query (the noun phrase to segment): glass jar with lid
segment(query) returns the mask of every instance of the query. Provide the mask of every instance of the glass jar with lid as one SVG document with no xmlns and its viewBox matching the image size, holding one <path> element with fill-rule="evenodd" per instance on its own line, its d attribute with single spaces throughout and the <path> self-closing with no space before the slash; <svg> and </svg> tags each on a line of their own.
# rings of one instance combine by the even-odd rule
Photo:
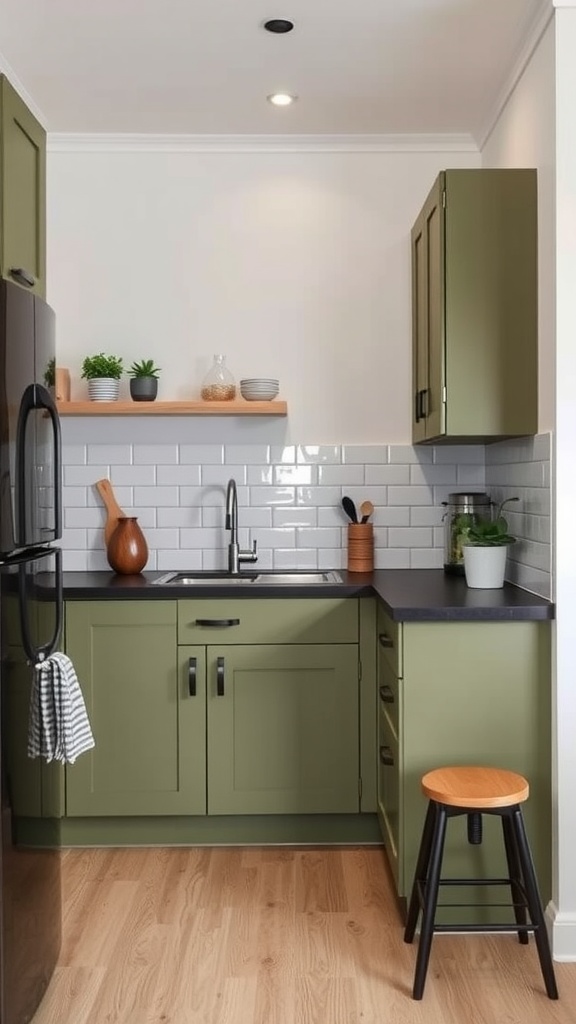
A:
<svg viewBox="0 0 576 1024">
<path fill-rule="evenodd" d="M 479 518 L 491 518 L 492 503 L 488 494 L 484 492 L 453 492 L 448 495 L 448 500 L 441 503 L 447 508 L 443 518 L 445 529 L 444 572 L 453 574 L 464 575 L 464 568 L 463 543 L 471 525 L 477 522 Z"/>
<path fill-rule="evenodd" d="M 214 354 L 212 366 L 202 382 L 201 393 L 202 400 L 209 401 L 227 401 L 235 399 L 236 395 L 236 386 L 234 377 L 226 365 L 226 356 L 219 354 Z"/>
</svg>

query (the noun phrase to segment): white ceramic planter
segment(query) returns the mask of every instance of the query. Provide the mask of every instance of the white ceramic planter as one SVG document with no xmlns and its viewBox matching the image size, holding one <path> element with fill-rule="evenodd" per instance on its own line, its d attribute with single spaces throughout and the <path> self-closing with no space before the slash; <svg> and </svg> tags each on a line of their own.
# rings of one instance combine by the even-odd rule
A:
<svg viewBox="0 0 576 1024">
<path fill-rule="evenodd" d="M 114 401 L 118 399 L 120 382 L 116 379 L 110 378 L 92 378 L 88 380 L 88 393 L 90 400 L 97 401 Z"/>
<path fill-rule="evenodd" d="M 481 546 L 465 545 L 463 549 L 464 557 L 464 567 L 467 586 L 474 589 L 498 589 L 503 587 L 508 546 Z"/>
</svg>

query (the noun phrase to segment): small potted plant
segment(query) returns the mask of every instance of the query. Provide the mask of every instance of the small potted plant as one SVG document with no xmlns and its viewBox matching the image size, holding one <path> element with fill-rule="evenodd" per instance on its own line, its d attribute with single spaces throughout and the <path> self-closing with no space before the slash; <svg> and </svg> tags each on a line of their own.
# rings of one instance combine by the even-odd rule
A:
<svg viewBox="0 0 576 1024">
<path fill-rule="evenodd" d="M 480 517 L 469 527 L 463 540 L 464 566 L 467 585 L 475 589 L 499 589 L 503 587 L 506 561 L 508 549 L 517 539 L 509 533 L 508 523 L 502 512 L 504 506 L 511 502 L 520 500 L 516 497 L 505 500 L 500 504 L 494 517 Z"/>
<path fill-rule="evenodd" d="M 128 372 L 130 378 L 130 395 L 134 401 L 154 401 L 157 395 L 158 385 L 158 377 L 161 368 L 156 367 L 152 359 L 147 359 L 133 362 Z"/>
<path fill-rule="evenodd" d="M 55 380 L 56 366 L 55 359 L 53 356 L 46 365 L 43 376 L 45 386 L 53 396 L 55 391 Z"/>
<path fill-rule="evenodd" d="M 83 362 L 81 377 L 88 380 L 89 399 L 99 401 L 113 401 L 118 398 L 119 390 L 119 381 L 123 371 L 123 363 L 122 358 L 101 353 L 86 357 Z"/>
</svg>

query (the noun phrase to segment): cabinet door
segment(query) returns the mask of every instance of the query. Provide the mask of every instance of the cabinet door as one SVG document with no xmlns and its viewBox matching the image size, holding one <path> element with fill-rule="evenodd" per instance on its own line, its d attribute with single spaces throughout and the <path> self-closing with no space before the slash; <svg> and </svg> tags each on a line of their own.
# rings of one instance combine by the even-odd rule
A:
<svg viewBox="0 0 576 1024">
<path fill-rule="evenodd" d="M 413 331 L 413 399 L 412 414 L 414 443 L 439 435 L 445 431 L 445 409 L 444 396 L 445 374 L 444 329 L 444 222 L 443 209 L 444 175 L 440 175 L 429 195 L 412 231 L 412 297 Z"/>
<path fill-rule="evenodd" d="M 205 812 L 205 672 L 204 649 L 177 651 L 175 601 L 141 602 L 68 602 L 66 610 L 67 651 L 74 664 L 83 692 L 96 746 L 66 768 L 66 812 L 68 816 L 149 815 L 197 814 Z M 196 658 L 196 694 L 190 694 L 188 667 L 191 656 Z"/>
<path fill-rule="evenodd" d="M 23 285 L 44 298 L 46 287 L 45 257 L 46 183 L 46 133 L 5 77 L 1 77 L 2 116 L 0 156 L 1 189 L 0 260 L 2 276 Z"/>
<path fill-rule="evenodd" d="M 358 647 L 354 645 L 276 645 L 209 647 L 207 655 L 208 719 L 208 814 L 330 813 L 359 811 L 359 714 Z"/>
</svg>

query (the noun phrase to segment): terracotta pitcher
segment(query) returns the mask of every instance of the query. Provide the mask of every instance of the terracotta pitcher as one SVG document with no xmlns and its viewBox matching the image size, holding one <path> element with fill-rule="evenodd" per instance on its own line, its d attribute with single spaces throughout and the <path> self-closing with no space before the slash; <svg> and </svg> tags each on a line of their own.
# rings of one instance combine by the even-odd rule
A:
<svg viewBox="0 0 576 1024">
<path fill-rule="evenodd" d="M 139 573 L 144 567 L 148 559 L 148 548 L 146 540 L 138 524 L 137 517 L 122 516 L 118 518 L 117 525 L 113 531 L 107 546 L 107 558 L 112 569 L 117 573 L 129 575 Z"/>
</svg>

